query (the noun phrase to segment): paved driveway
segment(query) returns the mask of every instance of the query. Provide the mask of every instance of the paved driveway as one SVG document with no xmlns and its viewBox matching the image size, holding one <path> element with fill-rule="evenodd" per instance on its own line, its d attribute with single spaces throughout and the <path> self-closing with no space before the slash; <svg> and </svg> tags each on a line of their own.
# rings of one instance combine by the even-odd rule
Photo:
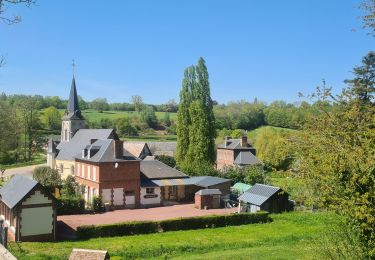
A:
<svg viewBox="0 0 375 260">
<path fill-rule="evenodd" d="M 194 208 L 194 204 L 183 204 L 181 205 L 165 206 L 146 209 L 131 209 L 117 210 L 100 214 L 74 215 L 58 216 L 58 220 L 65 223 L 66 225 L 75 230 L 78 226 L 85 225 L 107 224 L 131 221 L 152 221 L 170 219 L 181 217 L 189 217 L 209 215 L 227 214 L 236 212 L 237 208 L 227 209 L 219 209 L 201 210 Z"/>
<path fill-rule="evenodd" d="M 32 172 L 35 167 L 42 166 L 46 164 L 39 164 L 41 165 L 36 165 L 21 167 L 9 169 L 6 170 L 4 174 L 4 178 L 6 176 L 10 176 L 16 174 L 20 174 L 25 176 L 26 177 L 32 178 Z"/>
</svg>

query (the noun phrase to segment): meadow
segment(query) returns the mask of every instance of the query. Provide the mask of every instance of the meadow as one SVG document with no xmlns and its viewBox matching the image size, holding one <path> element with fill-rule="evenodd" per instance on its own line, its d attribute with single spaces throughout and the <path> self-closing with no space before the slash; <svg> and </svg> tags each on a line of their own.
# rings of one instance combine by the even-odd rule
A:
<svg viewBox="0 0 375 260">
<path fill-rule="evenodd" d="M 29 242 L 18 243 L 11 242 L 9 246 L 10 251 L 19 259 L 67 259 L 73 247 L 74 248 L 101 249 L 108 251 L 112 259 L 243 259 L 313 259 L 317 250 L 317 242 L 328 227 L 338 221 L 337 216 L 332 213 L 322 212 L 290 212 L 292 213 L 275 214 L 271 215 L 273 222 L 264 224 L 256 224 L 210 229 L 170 232 L 155 234 L 119 237 L 99 238 L 82 241 L 49 242 L 45 243 Z"/>
</svg>

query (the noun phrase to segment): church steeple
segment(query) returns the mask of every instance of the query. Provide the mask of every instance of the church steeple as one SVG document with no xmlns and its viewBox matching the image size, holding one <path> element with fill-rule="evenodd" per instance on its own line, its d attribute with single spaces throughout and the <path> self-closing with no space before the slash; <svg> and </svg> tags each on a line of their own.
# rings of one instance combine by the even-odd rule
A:
<svg viewBox="0 0 375 260">
<path fill-rule="evenodd" d="M 85 128 L 85 120 L 81 113 L 81 111 L 79 107 L 79 103 L 78 98 L 75 80 L 74 74 L 73 76 L 67 108 L 63 117 L 62 120 L 61 141 L 70 141 L 78 130 L 81 129 Z"/>
<path fill-rule="evenodd" d="M 79 104 L 77 92 L 76 87 L 75 78 L 73 75 L 70 92 L 69 99 L 66 112 L 64 117 L 68 118 L 83 119 L 79 106 Z"/>
</svg>

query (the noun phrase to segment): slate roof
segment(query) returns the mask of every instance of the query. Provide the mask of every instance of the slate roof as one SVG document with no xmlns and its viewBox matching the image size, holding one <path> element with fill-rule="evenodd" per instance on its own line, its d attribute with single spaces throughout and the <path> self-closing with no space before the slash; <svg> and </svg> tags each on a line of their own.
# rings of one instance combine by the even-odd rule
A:
<svg viewBox="0 0 375 260">
<path fill-rule="evenodd" d="M 174 156 L 176 150 L 177 142 L 147 142 L 147 144 L 153 156 L 154 155 L 165 155 Z"/>
<path fill-rule="evenodd" d="M 69 260 L 103 260 L 110 259 L 110 257 L 107 251 L 102 250 L 82 249 L 76 249 L 74 248 L 71 253 L 69 257 Z"/>
<path fill-rule="evenodd" d="M 86 146 L 91 144 L 91 139 L 111 139 L 114 135 L 114 129 L 79 129 L 70 141 L 66 142 L 66 141 L 61 142 L 57 147 L 59 151 L 56 160 L 74 160 L 74 157 L 81 153 L 81 152 Z"/>
<path fill-rule="evenodd" d="M 280 190 L 280 189 L 281 188 L 272 186 L 261 184 L 255 184 L 255 185 L 241 195 L 237 200 L 241 201 L 255 205 L 260 206 L 264 203 L 272 196 Z"/>
<path fill-rule="evenodd" d="M 227 182 L 230 182 L 230 180 L 228 179 L 210 176 L 193 176 L 195 177 L 190 177 L 188 181 L 189 183 L 190 184 L 206 188 L 219 184 Z"/>
<path fill-rule="evenodd" d="M 79 107 L 78 95 L 77 94 L 76 85 L 74 76 L 73 76 L 70 93 L 68 102 L 67 109 L 64 116 L 63 115 L 63 119 L 83 119 L 80 108 Z"/>
<path fill-rule="evenodd" d="M 146 149 L 150 150 L 148 147 L 147 143 L 143 142 L 129 142 L 127 141 L 123 143 L 123 147 L 133 155 L 139 158 L 143 159 L 141 155 L 143 150 Z M 151 152 L 150 154 L 147 155 L 151 155 Z"/>
<path fill-rule="evenodd" d="M 257 165 L 264 164 L 250 151 L 240 151 L 235 157 L 234 162 L 235 164 L 240 165 Z"/>
<path fill-rule="evenodd" d="M 88 151 L 87 156 L 82 157 L 82 152 L 74 157 L 78 159 L 91 162 L 120 162 L 126 160 L 136 160 L 138 159 L 126 151 L 123 152 L 123 157 L 121 158 L 115 158 L 114 147 L 114 142 L 116 142 L 112 139 L 102 139 L 96 141 L 92 144 L 91 145 L 87 145 L 84 149 Z M 90 153 L 90 157 L 88 157 L 88 153 L 89 155 Z"/>
<path fill-rule="evenodd" d="M 147 178 L 152 179 L 161 179 L 182 178 L 187 178 L 188 176 L 182 172 L 163 163 L 157 160 L 148 160 L 144 161 L 141 161 L 140 165 L 141 173 L 143 173 Z"/>
<path fill-rule="evenodd" d="M 203 195 L 220 195 L 223 193 L 218 189 L 204 189 L 200 190 L 194 194 Z"/>
<path fill-rule="evenodd" d="M 256 149 L 249 144 L 248 143 L 246 147 L 242 147 L 241 144 L 241 139 L 226 139 L 223 144 L 218 145 L 218 148 L 223 149 L 227 149 L 234 150 L 238 149 L 243 150 L 254 150 Z M 227 145 L 225 145 L 225 142 L 227 142 Z"/>
<path fill-rule="evenodd" d="M 18 174 L 16 174 L 6 183 L 4 185 L 0 190 L 1 200 L 10 208 L 12 208 L 18 204 L 37 184 L 38 186 L 38 182 L 32 179 L 23 176 Z"/>
</svg>

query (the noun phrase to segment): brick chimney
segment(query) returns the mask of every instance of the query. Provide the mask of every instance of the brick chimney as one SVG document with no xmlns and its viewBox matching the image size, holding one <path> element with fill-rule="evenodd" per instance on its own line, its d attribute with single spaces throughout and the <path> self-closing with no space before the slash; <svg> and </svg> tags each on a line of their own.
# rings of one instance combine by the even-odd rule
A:
<svg viewBox="0 0 375 260">
<path fill-rule="evenodd" d="M 113 140 L 114 144 L 114 157 L 117 159 L 122 159 L 123 157 L 123 141 L 119 140 Z"/>
<path fill-rule="evenodd" d="M 247 147 L 248 143 L 247 140 L 247 133 L 242 135 L 240 143 L 241 143 L 241 147 Z"/>
</svg>

